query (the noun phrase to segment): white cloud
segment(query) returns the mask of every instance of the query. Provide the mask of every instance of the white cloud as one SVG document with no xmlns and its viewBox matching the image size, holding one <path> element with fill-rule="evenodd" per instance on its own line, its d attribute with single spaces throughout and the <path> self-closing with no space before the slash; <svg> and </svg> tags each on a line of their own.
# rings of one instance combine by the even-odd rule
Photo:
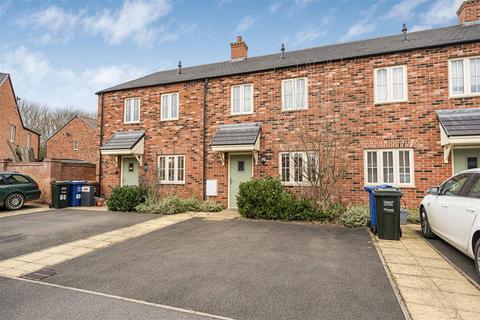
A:
<svg viewBox="0 0 480 320">
<path fill-rule="evenodd" d="M 315 40 L 321 36 L 325 35 L 327 33 L 325 31 L 321 31 L 317 28 L 308 28 L 308 29 L 297 32 L 294 37 L 295 40 L 292 45 L 294 48 L 299 46 L 302 44 L 311 42 Z"/>
<path fill-rule="evenodd" d="M 51 106 L 77 106 L 93 111 L 97 109 L 97 100 L 94 93 L 99 90 L 130 80 L 137 78 L 147 73 L 146 69 L 125 64 L 111 65 L 105 65 L 89 68 L 85 70 L 77 71 L 68 68 L 56 67 L 40 53 L 31 51 L 23 46 L 11 52 L 0 56 L 0 70 L 11 73 L 16 94 L 24 99 L 37 102 Z"/>
<path fill-rule="evenodd" d="M 433 28 L 433 26 L 431 25 L 414 25 L 413 27 L 408 30 L 411 32 L 413 32 L 427 30 Z"/>
<path fill-rule="evenodd" d="M 294 0 L 296 6 L 303 7 L 313 2 L 313 0 Z"/>
<path fill-rule="evenodd" d="M 395 4 L 390 11 L 386 14 L 386 19 L 392 19 L 405 20 L 410 18 L 415 15 L 415 10 L 416 10 L 418 6 L 426 2 L 428 0 L 404 0 Z"/>
<path fill-rule="evenodd" d="M 111 10 L 107 9 L 98 14 L 84 18 L 84 22 L 86 30 L 94 34 L 101 34 L 109 44 L 117 44 L 128 38 L 132 37 L 138 43 L 144 45 L 155 39 L 156 34 L 155 29 L 151 26 L 157 19 L 166 15 L 171 11 L 171 5 L 169 0 L 157 0 L 153 1 L 139 0 L 134 1 L 128 1 L 124 2 L 121 8 L 117 10 Z"/>
<path fill-rule="evenodd" d="M 348 41 L 354 39 L 358 37 L 375 31 L 377 25 L 373 17 L 377 10 L 377 2 L 371 6 L 371 7 L 364 11 L 360 13 L 361 19 L 354 24 L 348 29 L 346 34 L 341 37 L 340 41 Z"/>
<path fill-rule="evenodd" d="M 282 3 L 280 2 L 276 2 L 272 3 L 269 7 L 269 11 L 272 13 L 274 13 L 279 10 L 282 5 Z"/>
<path fill-rule="evenodd" d="M 436 0 L 426 13 L 421 16 L 421 24 L 426 25 L 431 25 L 435 26 L 444 25 L 449 23 L 457 19 L 456 12 L 460 6 L 463 0 Z"/>
<path fill-rule="evenodd" d="M 236 28 L 236 31 L 239 32 L 243 32 L 250 28 L 253 24 L 254 24 L 255 20 L 252 16 L 248 15 L 241 19 Z"/>
</svg>

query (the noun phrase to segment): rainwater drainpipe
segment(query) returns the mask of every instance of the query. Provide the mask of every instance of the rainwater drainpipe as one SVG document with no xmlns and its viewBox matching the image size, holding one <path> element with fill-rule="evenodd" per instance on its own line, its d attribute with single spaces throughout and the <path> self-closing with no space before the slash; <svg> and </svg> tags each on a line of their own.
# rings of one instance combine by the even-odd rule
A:
<svg viewBox="0 0 480 320">
<path fill-rule="evenodd" d="M 205 78 L 204 85 L 203 103 L 202 110 L 203 113 L 202 118 L 202 171 L 203 193 L 203 199 L 205 202 L 206 198 L 206 114 L 207 102 L 208 82 L 208 78 Z"/>
<path fill-rule="evenodd" d="M 104 109 L 104 95 L 105 94 L 101 93 L 101 105 L 100 124 L 100 139 L 99 148 L 104 144 L 103 143 L 103 129 Z M 101 197 L 101 192 L 102 174 L 102 154 L 100 150 L 100 149 L 99 150 L 99 188 L 98 193 Z"/>
</svg>

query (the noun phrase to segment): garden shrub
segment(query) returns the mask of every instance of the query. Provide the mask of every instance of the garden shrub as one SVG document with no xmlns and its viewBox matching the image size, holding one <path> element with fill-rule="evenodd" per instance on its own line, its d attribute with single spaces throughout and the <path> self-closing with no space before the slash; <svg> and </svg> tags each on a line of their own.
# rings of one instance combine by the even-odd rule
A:
<svg viewBox="0 0 480 320">
<path fill-rule="evenodd" d="M 200 204 L 199 211 L 206 212 L 218 212 L 224 209 L 223 205 L 221 205 L 221 204 L 211 200 L 205 200 L 207 201 L 200 202 Z"/>
<path fill-rule="evenodd" d="M 359 227 L 366 226 L 370 218 L 370 211 L 368 206 L 360 205 L 352 205 L 347 207 L 345 211 L 340 215 L 339 220 L 340 223 L 348 227 Z"/>
<path fill-rule="evenodd" d="M 143 213 L 163 214 L 168 215 L 192 211 L 217 212 L 223 209 L 222 205 L 212 201 L 202 201 L 195 198 L 182 199 L 175 195 L 174 194 L 166 196 L 165 198 L 159 199 L 153 191 L 148 196 L 146 201 L 136 207 L 136 211 Z"/>
<path fill-rule="evenodd" d="M 146 189 L 138 186 L 123 186 L 121 187 L 117 187 L 112 190 L 110 197 L 107 201 L 107 205 L 109 210 L 114 211 L 124 211 L 128 212 L 130 211 L 134 211 L 137 206 L 145 202 L 148 193 Z"/>
<path fill-rule="evenodd" d="M 420 222 L 419 208 L 411 208 L 409 210 L 408 208 L 407 221 L 408 223 L 417 224 L 421 223 Z"/>
</svg>

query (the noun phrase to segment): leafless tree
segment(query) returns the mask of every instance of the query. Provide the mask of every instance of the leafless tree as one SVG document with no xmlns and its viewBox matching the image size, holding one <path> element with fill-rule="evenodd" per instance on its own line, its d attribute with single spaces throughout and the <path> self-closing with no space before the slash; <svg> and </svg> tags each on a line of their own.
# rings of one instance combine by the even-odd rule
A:
<svg viewBox="0 0 480 320">
<path fill-rule="evenodd" d="M 96 118 L 97 116 L 96 112 L 89 112 L 76 107 L 53 108 L 49 106 L 20 99 L 18 104 L 23 122 L 26 127 L 39 133 L 40 135 L 40 158 L 44 158 L 46 150 L 46 141 L 56 132 L 75 116 L 80 116 L 92 118 Z"/>
</svg>

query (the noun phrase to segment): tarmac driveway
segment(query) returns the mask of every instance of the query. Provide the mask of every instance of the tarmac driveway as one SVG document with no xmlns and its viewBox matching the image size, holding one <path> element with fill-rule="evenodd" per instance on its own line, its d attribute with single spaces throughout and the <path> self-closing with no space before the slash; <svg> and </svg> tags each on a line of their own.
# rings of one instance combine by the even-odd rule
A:
<svg viewBox="0 0 480 320">
<path fill-rule="evenodd" d="M 348 229 L 340 226 L 281 223 L 277 222 L 236 220 L 222 221 L 209 221 L 195 218 L 86 255 L 52 267 L 58 273 L 43 280 L 51 283 L 204 312 L 240 319 L 404 319 L 403 315 L 380 260 L 366 229 Z"/>
<path fill-rule="evenodd" d="M 129 213 L 117 213 L 101 211 L 87 211 L 67 209 L 59 209 L 35 213 L 6 217 L 0 219 L 0 260 L 6 259 L 47 248 L 60 244 L 85 238 L 94 235 L 127 226 L 158 217 L 155 215 L 144 215 Z"/>
</svg>

